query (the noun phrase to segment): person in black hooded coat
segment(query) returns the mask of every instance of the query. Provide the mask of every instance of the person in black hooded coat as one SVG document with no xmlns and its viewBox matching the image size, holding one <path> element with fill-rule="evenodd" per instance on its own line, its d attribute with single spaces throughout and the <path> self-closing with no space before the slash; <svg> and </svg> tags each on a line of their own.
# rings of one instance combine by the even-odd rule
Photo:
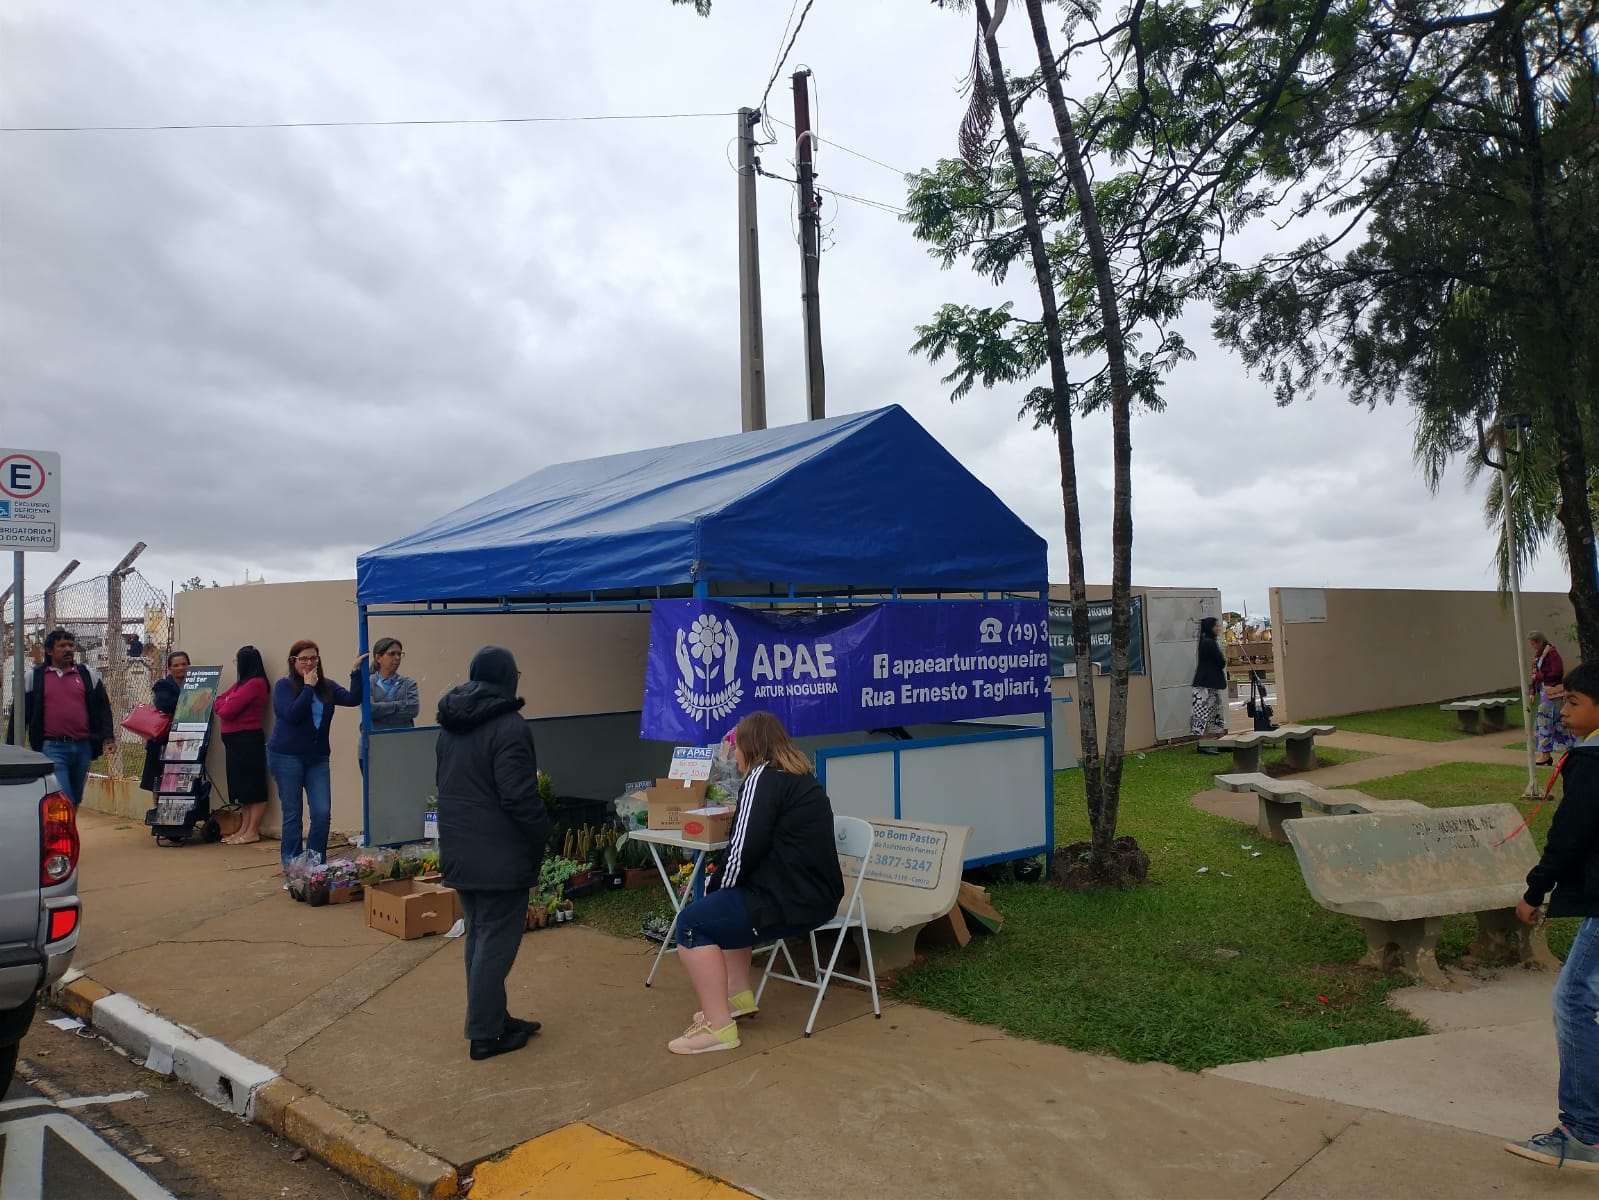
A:
<svg viewBox="0 0 1599 1200">
<path fill-rule="evenodd" d="M 536 885 L 549 833 L 549 820 L 538 791 L 535 749 L 530 728 L 519 713 L 525 702 L 515 694 L 520 673 L 509 650 L 486 645 L 471 659 L 468 682 L 449 691 L 439 702 L 436 779 L 443 883 L 457 890 L 466 916 L 465 961 L 467 984 L 466 1034 L 474 1061 L 521 1048 L 539 1027 L 538 1022 L 519 1020 L 508 1015 L 505 984 L 525 930 L 529 891 Z"/>
</svg>

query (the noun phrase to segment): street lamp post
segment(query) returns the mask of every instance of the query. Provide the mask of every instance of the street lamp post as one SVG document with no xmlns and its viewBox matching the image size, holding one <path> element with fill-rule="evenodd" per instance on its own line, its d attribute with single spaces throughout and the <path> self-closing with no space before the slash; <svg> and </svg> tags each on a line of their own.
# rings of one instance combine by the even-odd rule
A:
<svg viewBox="0 0 1599 1200">
<path fill-rule="evenodd" d="M 1478 422 L 1479 455 L 1484 464 L 1502 473 L 1503 536 L 1506 549 L 1516 650 L 1516 678 L 1519 682 L 1524 676 L 1525 634 L 1521 612 L 1519 558 L 1515 529 L 1515 497 L 1514 474 L 1509 465 L 1510 457 L 1521 455 L 1524 437 L 1532 422 L 1527 414 L 1501 412 L 1494 426 L 1494 437 L 1499 453 L 1497 461 L 1488 453 L 1487 442 L 1480 418 Z M 1536 775 L 1535 758 L 1533 701 L 1524 701 L 1522 705 L 1527 782 L 1522 798 L 1535 799 L 1543 794 Z M 1507 440 L 1507 431 L 1514 434 L 1514 445 Z"/>
</svg>

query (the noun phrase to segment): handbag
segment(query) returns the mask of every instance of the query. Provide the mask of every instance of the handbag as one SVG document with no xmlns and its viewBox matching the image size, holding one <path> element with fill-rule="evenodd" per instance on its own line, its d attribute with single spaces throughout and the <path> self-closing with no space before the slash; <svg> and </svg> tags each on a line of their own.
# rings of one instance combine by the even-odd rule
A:
<svg viewBox="0 0 1599 1200">
<path fill-rule="evenodd" d="M 133 708 L 121 723 L 121 727 L 147 741 L 158 740 L 168 735 L 172 722 L 172 715 L 163 712 L 152 704 L 140 704 Z"/>
</svg>

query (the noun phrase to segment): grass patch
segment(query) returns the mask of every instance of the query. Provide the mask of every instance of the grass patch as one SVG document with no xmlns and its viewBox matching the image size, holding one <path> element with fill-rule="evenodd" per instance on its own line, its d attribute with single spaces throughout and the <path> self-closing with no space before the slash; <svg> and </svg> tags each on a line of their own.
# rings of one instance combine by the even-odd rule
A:
<svg viewBox="0 0 1599 1200">
<path fill-rule="evenodd" d="M 1298 722 L 1302 724 L 1334 724 L 1340 732 L 1366 733 L 1431 742 L 1444 742 L 1474 737 L 1458 730 L 1454 714 L 1442 711 L 1435 703 L 1401 707 Z M 1520 703 L 1516 702 L 1506 707 L 1506 722 L 1513 727 L 1522 722 Z"/>
<path fill-rule="evenodd" d="M 963 950 L 937 952 L 896 986 L 897 995 L 969 1020 L 997 1025 L 1018 1036 L 1136 1061 L 1160 1060 L 1185 1069 L 1419 1034 L 1425 1026 L 1380 1002 L 1400 981 L 1354 967 L 1365 943 L 1357 922 L 1322 910 L 1307 893 L 1290 847 L 1258 841 L 1253 829 L 1196 811 L 1189 797 L 1210 787 L 1217 759 L 1179 748 L 1128 757 L 1118 831 L 1135 837 L 1152 858 L 1151 885 L 1134 891 L 1072 895 L 1038 884 L 996 884 L 991 893 L 1006 922 L 999 936 L 979 937 Z M 1088 838 L 1081 772 L 1056 773 L 1056 842 L 1065 844 Z"/>
<path fill-rule="evenodd" d="M 668 908 L 667 897 L 658 877 L 649 879 L 649 886 L 626 889 L 608 889 L 574 901 L 575 911 L 580 922 L 614 936 L 639 939 L 642 919 L 654 910 Z"/>
<path fill-rule="evenodd" d="M 1489 803 L 1512 803 L 1525 818 L 1537 804 L 1519 799 L 1526 780 L 1524 768 L 1505 765 L 1450 763 L 1358 784 L 1358 790 L 1379 798 L 1413 800 L 1431 807 L 1450 807 Z M 1441 961 L 1462 956 L 1475 933 L 1475 920 L 1470 916 L 1447 917 L 1439 951 Z M 1565 958 L 1580 922 L 1577 918 L 1551 920 L 1545 926 L 1550 947 L 1557 956 Z M 1545 804 L 1519 837 L 1533 836 L 1540 850 L 1544 846 L 1555 804 Z"/>
</svg>

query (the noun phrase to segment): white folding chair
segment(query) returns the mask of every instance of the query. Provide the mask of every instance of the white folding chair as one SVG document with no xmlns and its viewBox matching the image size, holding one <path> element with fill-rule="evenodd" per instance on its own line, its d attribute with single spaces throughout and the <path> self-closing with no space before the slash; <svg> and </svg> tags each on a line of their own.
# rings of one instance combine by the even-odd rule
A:
<svg viewBox="0 0 1599 1200">
<path fill-rule="evenodd" d="M 817 994 L 803 1036 L 810 1037 L 827 987 L 833 979 L 844 979 L 870 988 L 875 1018 L 882 1016 L 861 887 L 871 856 L 875 830 L 870 823 L 860 818 L 835 816 L 835 843 L 840 856 L 860 861 L 851 883 L 846 875 L 846 897 L 838 915 L 810 932 L 809 937 L 813 962 L 818 972 L 814 978 L 802 978 L 785 941 L 779 941 L 772 946 L 756 996 L 758 1006 L 768 980 L 779 979 L 817 990 Z M 843 973 L 835 967 L 848 930 L 859 929 L 867 970 L 866 978 Z M 816 934 L 835 930 L 837 934 L 826 968 L 822 970 Z M 788 968 L 787 973 L 774 970 L 780 952 Z"/>
</svg>

